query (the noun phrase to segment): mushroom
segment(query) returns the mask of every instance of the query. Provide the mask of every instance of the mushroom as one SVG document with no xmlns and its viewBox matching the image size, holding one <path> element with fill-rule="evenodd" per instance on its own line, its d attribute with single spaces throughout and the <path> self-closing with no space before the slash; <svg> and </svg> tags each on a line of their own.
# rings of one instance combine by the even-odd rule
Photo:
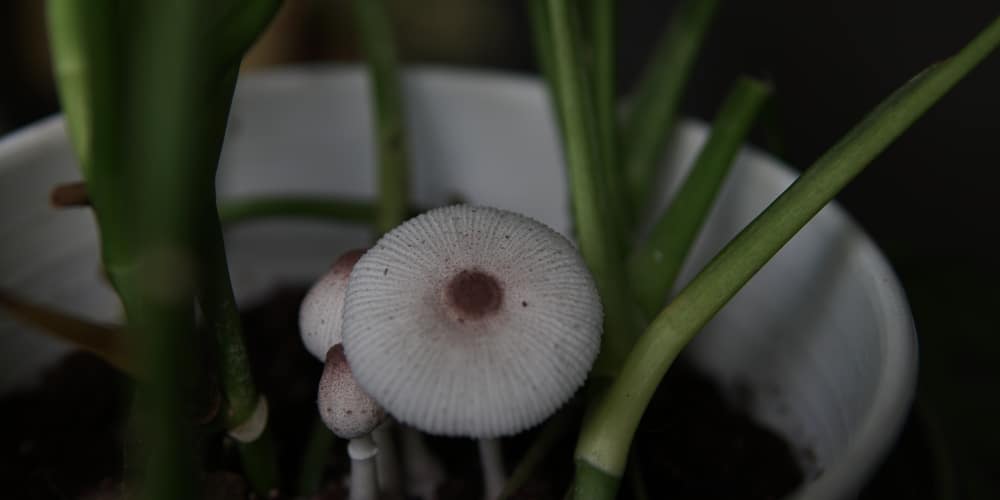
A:
<svg viewBox="0 0 1000 500">
<path fill-rule="evenodd" d="M 341 322 L 344 299 L 351 270 L 364 253 L 363 249 L 354 249 L 343 254 L 334 262 L 329 271 L 314 284 L 307 293 L 300 307 L 299 322 L 301 338 L 307 351 L 319 360 L 324 361 L 330 348 L 341 342 Z"/>
<path fill-rule="evenodd" d="M 351 462 L 350 500 L 376 500 L 378 496 L 378 485 L 375 459 L 377 448 L 371 436 L 372 431 L 384 420 L 386 415 L 382 408 L 359 387 L 352 374 L 341 344 L 337 344 L 328 350 L 323 373 L 320 380 L 317 401 L 321 418 L 328 428 L 339 437 L 350 440 L 348 444 L 348 452 Z"/>
<path fill-rule="evenodd" d="M 342 254 L 331 267 L 309 290 L 302 302 L 299 313 L 300 334 L 304 345 L 311 354 L 321 361 L 325 360 L 331 348 L 341 342 L 341 322 L 344 298 L 351 270 L 366 250 L 355 249 Z M 422 437 L 411 430 L 406 430 L 403 446 L 408 486 L 419 489 L 423 492 L 434 490 L 441 481 L 440 464 L 429 452 L 423 442 Z M 382 491 L 389 499 L 402 497 L 399 466 L 392 431 L 392 419 L 388 418 L 386 422 L 373 430 L 372 437 L 379 451 L 375 457 L 378 482 Z M 421 498 L 428 497 L 420 493 Z"/>
<path fill-rule="evenodd" d="M 504 479 L 496 438 L 514 434 L 536 425 L 556 411 L 583 384 L 599 349 L 603 313 L 595 285 L 582 259 L 568 239 L 533 219 L 499 209 L 458 205 L 429 211 L 388 232 L 357 262 L 348 284 L 343 313 L 343 343 L 358 383 L 394 417 L 427 433 L 480 439 L 486 498 L 495 498 L 502 489 Z"/>
</svg>

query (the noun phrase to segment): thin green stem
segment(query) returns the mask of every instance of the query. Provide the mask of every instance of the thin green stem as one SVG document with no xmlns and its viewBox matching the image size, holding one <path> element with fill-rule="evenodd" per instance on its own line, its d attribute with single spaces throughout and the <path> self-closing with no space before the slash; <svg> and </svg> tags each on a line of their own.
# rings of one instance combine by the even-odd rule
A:
<svg viewBox="0 0 1000 500">
<path fill-rule="evenodd" d="M 617 15 L 614 0 L 590 0 L 591 11 L 590 15 L 593 58 L 593 71 L 594 91 L 598 121 L 601 128 L 601 138 L 605 148 L 610 151 L 616 151 L 616 139 L 615 126 L 617 122 L 616 117 L 616 70 L 615 43 Z"/>
<path fill-rule="evenodd" d="M 230 279 L 222 226 L 218 215 L 215 188 L 215 176 L 238 71 L 238 66 L 230 65 L 223 78 L 204 83 L 199 123 L 195 128 L 196 156 L 202 176 L 193 182 L 188 188 L 197 193 L 200 204 L 196 207 L 200 218 L 196 264 L 198 268 L 198 303 L 207 323 L 214 335 L 216 343 L 216 366 L 227 404 L 224 419 L 227 430 L 238 428 L 249 419 L 260 402 L 261 395 L 257 391 L 245 342 L 240 313 Z M 263 429 L 256 439 L 238 444 L 245 472 L 256 493 L 263 496 L 279 486 L 277 461 L 266 421 Z"/>
<path fill-rule="evenodd" d="M 375 214 L 375 227 L 379 234 L 387 232 L 406 219 L 408 196 L 407 151 L 405 133 L 404 105 L 397 65 L 397 60 L 390 23 L 383 0 L 355 0 L 354 7 L 362 43 L 368 63 L 376 128 L 376 137 L 378 164 L 378 190 L 379 196 Z"/>
<path fill-rule="evenodd" d="M 659 382 L 681 350 L 732 296 L 839 191 L 929 108 L 1000 44 L 1000 18 L 996 20 L 953 57 L 927 69 L 887 98 L 808 169 L 766 209 L 738 235 L 703 269 L 656 318 L 632 350 L 624 367 L 591 419 L 586 422 L 576 452 L 578 471 L 602 480 L 621 477 L 632 438 L 641 417 Z M 608 499 L 607 495 L 579 494 L 576 499 Z M 577 476 L 585 484 L 593 479 Z"/>
<path fill-rule="evenodd" d="M 749 132 L 754 121 L 771 92 L 768 85 L 746 76 L 737 80 L 717 115 L 710 135 L 682 186 L 645 241 L 634 251 L 628 262 L 630 282 L 637 301 L 649 318 L 654 316 L 665 304 L 687 255 L 699 232 L 739 149 Z"/>
<path fill-rule="evenodd" d="M 620 248 L 608 202 L 607 184 L 598 163 L 600 159 L 592 147 L 594 134 L 589 108 L 589 94 L 585 86 L 586 77 L 579 60 L 574 39 L 570 7 L 565 0 L 545 0 L 549 13 L 549 27 L 554 65 L 553 93 L 558 102 L 557 107 L 562 115 L 563 143 L 568 166 L 574 218 L 581 252 L 594 276 L 604 306 L 605 324 L 601 353 L 595 368 L 595 376 L 613 376 L 621 365 L 635 337 L 634 321 Z"/>
<path fill-rule="evenodd" d="M 616 4 L 615 0 L 590 0 L 590 22 L 591 44 L 593 56 L 592 73 L 596 125 L 604 175 L 608 185 L 609 200 L 615 223 L 620 229 L 619 236 L 622 240 L 623 248 L 627 248 L 631 227 L 630 207 L 626 205 L 626 192 L 619 162 L 617 106 L 616 95 L 616 23 L 617 19 Z"/>
<path fill-rule="evenodd" d="M 695 61 L 718 7 L 719 0 L 684 0 L 677 9 L 663 37 L 659 43 L 636 90 L 625 119 L 622 136 L 623 144 L 624 166 L 629 195 L 635 217 L 641 219 L 650 199 L 652 187 L 656 185 L 659 164 L 677 116 L 679 104 Z"/>
<path fill-rule="evenodd" d="M 227 428 L 232 429 L 244 423 L 255 410 L 260 398 L 253 380 L 249 357 L 244 340 L 241 317 L 231 284 L 221 224 L 214 212 L 214 195 L 207 209 L 202 211 L 206 220 L 202 248 L 199 254 L 201 282 L 198 298 L 206 322 L 214 333 L 217 345 L 219 374 L 222 386 L 228 405 L 224 420 Z M 278 486 L 278 472 L 276 458 L 267 425 L 264 432 L 256 439 L 248 443 L 239 443 L 245 471 L 258 494 L 265 494 Z"/>
<path fill-rule="evenodd" d="M 624 199 L 624 188 L 617 162 L 616 123 L 612 121 L 606 124 L 602 123 L 597 109 L 596 90 L 592 89 L 595 76 L 589 71 L 580 70 L 576 84 L 587 98 L 580 104 L 584 112 L 580 118 L 587 121 L 583 127 L 589 136 L 586 143 L 597 169 L 607 209 L 612 238 L 622 252 L 627 249 L 631 226 L 627 203 Z M 528 2 L 537 52 L 543 70 L 552 90 L 554 110 L 561 130 L 565 130 L 565 114 L 561 107 L 561 100 L 557 95 L 562 87 L 560 81 L 565 75 L 556 70 L 551 28 L 552 16 L 549 6 L 543 1 L 533 0 Z M 577 64 L 587 60 L 584 37 L 581 32 L 580 12 L 573 3 L 567 6 L 570 45 L 576 50 Z M 613 52 L 613 41 L 609 32 L 610 28 L 605 26 L 602 43 L 612 45 L 605 50 Z M 609 63 L 613 64 L 613 59 L 604 61 L 605 68 L 613 79 L 613 67 L 607 67 Z M 610 106 L 614 106 L 614 86 L 604 86 L 612 92 Z M 605 0 L 594 0 L 601 3 Z"/>
</svg>

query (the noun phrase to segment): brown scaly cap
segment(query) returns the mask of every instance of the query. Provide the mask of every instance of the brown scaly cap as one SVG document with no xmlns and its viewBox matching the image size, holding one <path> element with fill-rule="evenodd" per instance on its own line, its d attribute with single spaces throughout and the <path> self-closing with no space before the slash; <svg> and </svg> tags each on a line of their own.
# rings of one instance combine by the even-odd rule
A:
<svg viewBox="0 0 1000 500">
<path fill-rule="evenodd" d="M 317 403 L 321 419 L 334 434 L 345 439 L 352 439 L 368 434 L 384 420 L 385 414 L 382 408 L 357 385 L 345 356 L 342 344 L 337 344 L 328 351 L 322 376 L 320 380 Z"/>
</svg>

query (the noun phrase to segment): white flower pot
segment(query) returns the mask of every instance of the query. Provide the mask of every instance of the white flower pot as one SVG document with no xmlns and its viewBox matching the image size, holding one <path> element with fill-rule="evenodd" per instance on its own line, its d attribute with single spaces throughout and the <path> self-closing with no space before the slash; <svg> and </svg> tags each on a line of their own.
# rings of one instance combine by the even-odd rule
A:
<svg viewBox="0 0 1000 500">
<path fill-rule="evenodd" d="M 697 339 L 687 353 L 728 390 L 751 393 L 747 411 L 793 443 L 808 474 L 798 496 L 811 499 L 851 499 L 884 456 L 899 431 L 914 391 L 917 341 L 903 292 L 884 257 L 842 210 L 832 205 L 821 212 L 722 312 Z M 418 204 L 440 205 L 453 196 L 530 215 L 565 233 L 569 226 L 564 172 L 549 103 L 540 82 L 531 78 L 447 69 L 420 69 L 409 72 L 405 83 L 413 171 L 412 192 Z M 371 197 L 375 192 L 368 90 L 364 74 L 356 68 L 323 67 L 265 72 L 240 79 L 219 180 L 222 197 L 259 194 L 300 194 Z M 80 178 L 60 118 L 53 117 L 0 140 L 0 286 L 39 302 L 108 322 L 117 317 L 117 300 L 99 277 L 97 240 L 93 218 L 87 210 L 52 210 L 47 203 L 52 185 Z M 284 219 L 260 221 L 236 227 L 227 235 L 235 286 L 244 305 L 264 295 L 275 283 L 305 283 L 315 278 L 342 250 L 367 244 L 369 233 L 354 226 Z M 742 151 L 681 280 L 689 278 L 707 259 L 793 180 L 793 172 L 767 155 L 748 147 Z M 41 370 L 67 349 L 0 316 L 0 393 L 36 381 Z M 687 122 L 680 127 L 667 161 L 687 167 L 707 135 L 705 125 Z M 663 186 L 661 206 L 685 169 L 675 167 Z"/>
</svg>

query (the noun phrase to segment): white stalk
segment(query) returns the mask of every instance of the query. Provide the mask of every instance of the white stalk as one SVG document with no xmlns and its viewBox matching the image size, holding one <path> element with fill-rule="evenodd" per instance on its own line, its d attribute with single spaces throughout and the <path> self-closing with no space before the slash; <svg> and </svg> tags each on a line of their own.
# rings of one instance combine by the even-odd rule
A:
<svg viewBox="0 0 1000 500">
<path fill-rule="evenodd" d="M 349 500 L 378 500 L 378 487 L 376 465 L 375 460 L 378 450 L 370 434 L 351 439 L 348 445 L 348 454 L 351 460 L 351 474 Z"/>
<path fill-rule="evenodd" d="M 438 489 L 445 477 L 444 467 L 436 457 L 429 450 L 421 433 L 414 428 L 400 424 L 400 432 L 402 443 L 403 462 L 406 473 L 406 490 L 408 495 L 417 497 L 423 500 L 436 500 Z"/>
<path fill-rule="evenodd" d="M 395 426 L 393 418 L 389 417 L 386 421 L 372 432 L 372 437 L 379 451 L 376 457 L 378 484 L 386 499 L 403 499 L 399 462 L 392 430 Z"/>
<path fill-rule="evenodd" d="M 506 481 L 499 439 L 494 438 L 492 439 L 478 439 L 478 445 L 484 484 L 484 500 L 494 500 L 498 498 L 502 492 Z"/>
</svg>

